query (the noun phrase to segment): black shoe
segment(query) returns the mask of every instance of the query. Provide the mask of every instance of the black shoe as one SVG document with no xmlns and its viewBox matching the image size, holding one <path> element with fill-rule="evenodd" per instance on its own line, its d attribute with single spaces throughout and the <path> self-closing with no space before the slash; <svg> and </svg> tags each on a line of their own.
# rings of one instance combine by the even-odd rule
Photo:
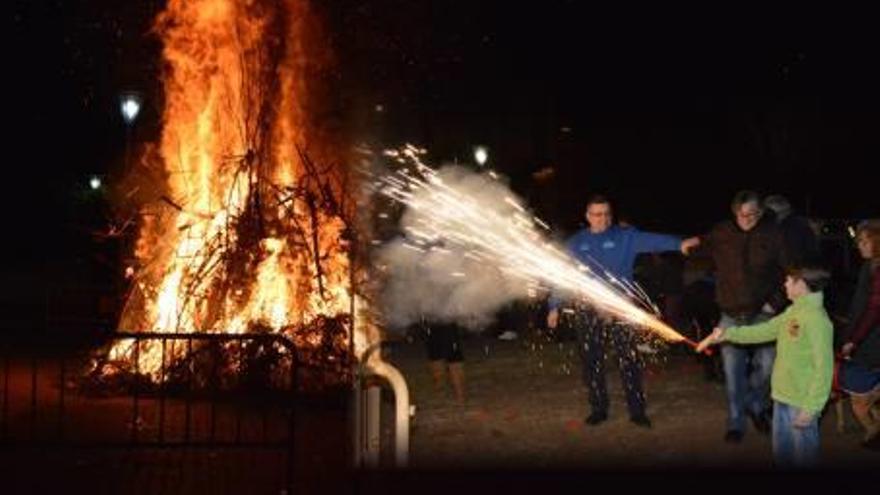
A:
<svg viewBox="0 0 880 495">
<path fill-rule="evenodd" d="M 771 423 L 766 413 L 758 414 L 750 413 L 748 414 L 756 430 L 757 431 L 764 435 L 769 435 L 771 428 Z"/>
<path fill-rule="evenodd" d="M 592 412 L 587 418 L 583 421 L 588 425 L 594 426 L 600 424 L 608 419 L 607 413 Z"/>
<path fill-rule="evenodd" d="M 645 414 L 639 414 L 641 415 L 632 416 L 630 419 L 631 422 L 641 427 L 648 428 L 650 429 L 653 426 L 650 420 Z"/>
<path fill-rule="evenodd" d="M 724 437 L 724 441 L 728 443 L 740 443 L 744 437 L 743 432 L 736 430 L 728 430 Z"/>
</svg>

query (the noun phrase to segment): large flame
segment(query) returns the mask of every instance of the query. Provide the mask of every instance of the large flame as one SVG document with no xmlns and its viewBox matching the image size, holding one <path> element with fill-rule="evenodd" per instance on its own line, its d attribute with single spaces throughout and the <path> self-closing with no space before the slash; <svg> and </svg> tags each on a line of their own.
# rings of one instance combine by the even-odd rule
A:
<svg viewBox="0 0 880 495">
<path fill-rule="evenodd" d="M 170 0 L 154 27 L 162 39 L 165 64 L 163 126 L 157 157 L 143 167 L 161 168 L 165 183 L 161 197 L 144 206 L 136 253 L 139 266 L 136 291 L 127 303 L 120 322 L 121 329 L 161 332 L 243 332 L 257 328 L 292 334 L 318 318 L 350 314 L 353 305 L 348 247 L 344 238 L 346 212 L 327 197 L 345 197 L 343 170 L 320 177 L 307 158 L 327 158 L 330 143 L 316 141 L 307 114 L 310 87 L 307 72 L 326 58 L 315 42 L 317 22 L 305 0 Z M 140 350 L 139 369 L 154 374 L 162 360 L 158 346 L 144 345 Z M 358 350 L 370 343 L 363 325 L 354 334 Z M 110 357 L 130 357 L 128 347 L 116 346 Z"/>
</svg>

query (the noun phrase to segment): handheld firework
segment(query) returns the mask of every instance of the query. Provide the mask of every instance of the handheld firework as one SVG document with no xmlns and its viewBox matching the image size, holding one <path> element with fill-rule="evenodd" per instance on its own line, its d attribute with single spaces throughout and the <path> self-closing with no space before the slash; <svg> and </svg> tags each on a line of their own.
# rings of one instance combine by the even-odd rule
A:
<svg viewBox="0 0 880 495">
<path fill-rule="evenodd" d="M 657 334 L 668 342 L 683 343 L 696 349 L 697 343 L 685 337 L 660 319 L 656 308 L 638 287 L 609 273 L 597 265 L 591 268 L 581 263 L 549 240 L 547 224 L 531 214 L 510 194 L 500 204 L 487 196 L 468 192 L 481 189 L 477 187 L 460 188 L 454 172 L 446 175 L 427 166 L 421 160 L 424 150 L 409 145 L 399 150 L 389 150 L 384 154 L 400 163 L 400 168 L 392 173 L 379 174 L 373 177 L 372 184 L 376 192 L 405 205 L 416 218 L 405 228 L 414 250 L 429 250 L 441 240 L 446 249 L 453 248 L 496 268 L 500 273 L 518 279 L 531 286 L 549 288 L 585 302 L 601 312 Z M 490 171 L 477 179 L 485 182 L 485 189 L 499 187 L 497 175 Z"/>
</svg>

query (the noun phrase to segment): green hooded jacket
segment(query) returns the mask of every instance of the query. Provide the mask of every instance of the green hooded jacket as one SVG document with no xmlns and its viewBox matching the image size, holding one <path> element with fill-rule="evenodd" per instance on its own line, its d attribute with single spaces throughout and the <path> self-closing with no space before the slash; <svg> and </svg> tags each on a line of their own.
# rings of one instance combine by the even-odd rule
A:
<svg viewBox="0 0 880 495">
<path fill-rule="evenodd" d="M 822 410 L 830 394 L 833 371 L 833 327 L 823 305 L 823 292 L 814 292 L 799 297 L 781 314 L 765 322 L 753 325 L 727 328 L 724 341 L 743 344 L 756 344 L 777 341 L 776 356 L 771 379 L 772 396 L 774 400 L 803 409 L 815 414 Z"/>
</svg>

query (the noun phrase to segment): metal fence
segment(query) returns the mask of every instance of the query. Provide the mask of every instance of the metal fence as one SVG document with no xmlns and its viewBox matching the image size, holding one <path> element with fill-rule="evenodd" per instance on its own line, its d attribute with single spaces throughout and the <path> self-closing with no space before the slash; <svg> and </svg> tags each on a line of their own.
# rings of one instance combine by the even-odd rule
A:
<svg viewBox="0 0 880 495">
<path fill-rule="evenodd" d="M 73 353 L 45 346 L 25 352 L 0 348 L 2 399 L 0 406 L 0 447 L 14 459 L 28 458 L 25 453 L 87 451 L 113 452 L 202 451 L 210 453 L 240 451 L 274 453 L 273 461 L 282 472 L 275 486 L 287 491 L 294 487 L 296 476 L 297 415 L 310 400 L 303 392 L 300 355 L 293 343 L 283 336 L 271 334 L 220 334 L 112 333 L 104 345 L 123 349 L 124 359 L 115 362 L 94 351 Z"/>
</svg>

